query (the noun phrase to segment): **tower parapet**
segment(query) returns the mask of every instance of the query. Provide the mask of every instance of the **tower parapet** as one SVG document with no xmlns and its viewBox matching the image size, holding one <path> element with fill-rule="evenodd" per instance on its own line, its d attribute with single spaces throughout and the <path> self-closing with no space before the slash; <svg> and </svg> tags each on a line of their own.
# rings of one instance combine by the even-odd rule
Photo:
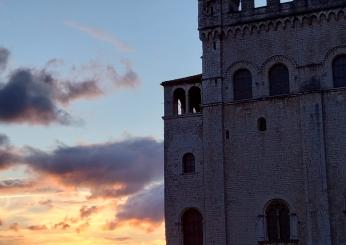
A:
<svg viewBox="0 0 346 245">
<path fill-rule="evenodd" d="M 211 29 L 223 26 L 236 25 L 247 23 L 296 15 L 322 10 L 326 10 L 335 8 L 345 6 L 345 0 L 295 0 L 288 2 L 281 3 L 280 0 L 267 0 L 267 6 L 255 7 L 255 0 L 199 0 L 199 30 Z"/>
</svg>

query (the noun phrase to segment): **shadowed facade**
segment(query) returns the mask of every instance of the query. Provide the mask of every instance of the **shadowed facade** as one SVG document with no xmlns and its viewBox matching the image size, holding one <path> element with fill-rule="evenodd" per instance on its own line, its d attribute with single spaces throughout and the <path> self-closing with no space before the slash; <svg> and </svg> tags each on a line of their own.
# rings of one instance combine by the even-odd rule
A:
<svg viewBox="0 0 346 245">
<path fill-rule="evenodd" d="M 164 123 L 165 127 L 165 201 L 166 239 L 168 245 L 208 244 L 213 245 L 295 244 L 312 245 L 346 245 L 346 75 L 346 2 L 341 0 L 298 0 L 282 3 L 278 0 L 267 0 L 267 6 L 256 8 L 253 0 L 232 1 L 228 0 L 199 0 L 199 32 L 203 47 L 203 62 L 201 75 L 163 82 L 165 99 Z"/>
</svg>

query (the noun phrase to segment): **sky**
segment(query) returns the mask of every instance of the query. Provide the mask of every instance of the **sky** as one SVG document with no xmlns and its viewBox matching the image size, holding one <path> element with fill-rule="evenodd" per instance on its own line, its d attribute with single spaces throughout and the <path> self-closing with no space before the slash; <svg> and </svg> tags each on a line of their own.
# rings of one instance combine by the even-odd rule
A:
<svg viewBox="0 0 346 245">
<path fill-rule="evenodd" d="M 159 84 L 163 81 L 201 73 L 201 44 L 198 37 L 197 24 L 197 0 L 100 0 L 0 0 L 0 234 L 0 245 L 62 244 L 123 244 L 158 245 L 165 244 L 163 209 L 163 90 Z"/>
</svg>

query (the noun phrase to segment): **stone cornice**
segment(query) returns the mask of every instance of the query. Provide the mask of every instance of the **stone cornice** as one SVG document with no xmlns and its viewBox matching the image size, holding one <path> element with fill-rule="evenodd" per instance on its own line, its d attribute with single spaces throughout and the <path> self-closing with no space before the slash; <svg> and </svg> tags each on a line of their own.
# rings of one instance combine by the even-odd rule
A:
<svg viewBox="0 0 346 245">
<path fill-rule="evenodd" d="M 234 38 L 258 34 L 266 32 L 282 30 L 293 29 L 297 27 L 304 27 L 321 24 L 325 22 L 336 21 L 340 21 L 345 20 L 346 16 L 346 8 L 340 8 L 336 9 L 326 10 L 323 11 L 308 13 L 300 15 L 294 15 L 286 17 L 279 18 L 266 20 L 235 25 L 224 25 L 223 27 L 219 26 L 204 30 L 200 30 L 200 37 L 202 41 L 209 40 L 213 40 L 221 38 Z"/>
</svg>

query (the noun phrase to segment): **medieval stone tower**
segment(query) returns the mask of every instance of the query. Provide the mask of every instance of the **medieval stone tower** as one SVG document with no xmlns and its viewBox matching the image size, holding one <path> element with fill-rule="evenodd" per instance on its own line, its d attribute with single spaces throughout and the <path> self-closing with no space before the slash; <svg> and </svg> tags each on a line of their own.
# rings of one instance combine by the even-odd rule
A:
<svg viewBox="0 0 346 245">
<path fill-rule="evenodd" d="M 283 3 L 278 0 L 267 0 L 267 6 L 255 8 L 253 0 L 199 0 L 199 30 L 203 48 L 203 74 L 194 76 L 163 82 L 165 98 L 165 201 L 166 237 L 168 245 L 244 245 L 267 244 L 337 245 L 346 245 L 346 0 L 295 0 Z"/>
</svg>

